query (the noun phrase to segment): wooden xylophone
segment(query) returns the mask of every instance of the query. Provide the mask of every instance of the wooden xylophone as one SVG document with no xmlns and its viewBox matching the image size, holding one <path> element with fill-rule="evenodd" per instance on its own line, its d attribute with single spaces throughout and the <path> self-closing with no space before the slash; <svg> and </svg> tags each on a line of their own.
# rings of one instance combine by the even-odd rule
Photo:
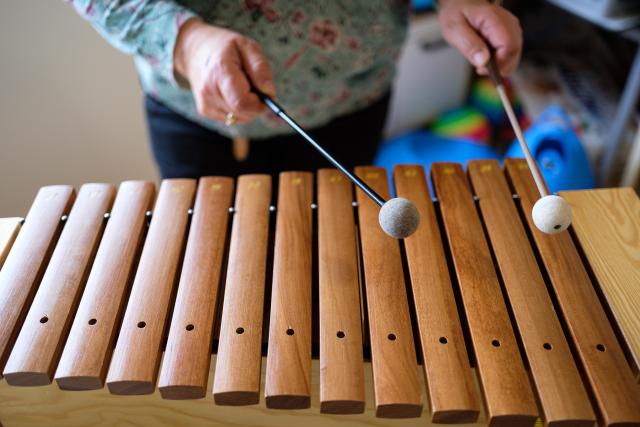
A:
<svg viewBox="0 0 640 427">
<path fill-rule="evenodd" d="M 277 203 L 272 205 L 272 178 L 267 175 L 243 175 L 235 181 L 226 177 L 163 180 L 156 199 L 154 184 L 138 181 L 123 182 L 117 190 L 110 184 L 84 184 L 76 196 L 71 186 L 42 187 L 24 221 L 4 219 L 0 242 L 0 366 L 6 383 L 0 386 L 0 421 L 40 420 L 45 425 L 77 425 L 76 412 L 57 390 L 95 390 L 93 406 L 108 406 L 101 419 L 122 409 L 116 395 L 160 394 L 167 408 L 173 400 L 211 398 L 219 407 L 181 406 L 184 417 L 198 413 L 193 426 L 224 406 L 264 404 L 273 409 L 310 409 L 325 414 L 369 414 L 371 372 L 375 416 L 382 418 L 430 417 L 432 423 L 483 423 L 496 426 L 533 426 L 540 417 L 547 425 L 640 425 L 640 386 L 638 382 L 640 270 L 640 202 L 632 189 L 595 190 L 563 193 L 576 213 L 572 230 L 551 236 L 536 231 L 529 213 L 539 195 L 525 161 L 508 158 L 503 170 L 496 161 L 471 161 L 466 172 L 458 163 L 435 163 L 430 174 L 436 198 L 432 199 L 422 166 L 397 166 L 392 174 L 396 194 L 414 201 L 421 214 L 421 225 L 414 235 L 400 242 L 389 237 L 378 227 L 378 206 L 357 189 L 333 168 L 308 172 L 283 172 L 278 178 Z M 355 173 L 385 199 L 390 195 L 387 173 L 380 167 L 357 167 Z M 135 418 L 137 425 L 160 425 L 147 405 L 144 418 Z M 67 408 L 64 415 L 43 403 L 48 398 Z M 591 228 L 608 245 L 602 249 L 590 239 Z M 46 394 L 7 386 L 46 386 Z M 252 423 L 271 423 L 263 411 Z M 238 411 L 228 419 L 239 425 L 243 415 Z M 34 397 L 20 403 L 22 392 Z M 37 411 L 54 411 L 50 419 Z"/>
</svg>

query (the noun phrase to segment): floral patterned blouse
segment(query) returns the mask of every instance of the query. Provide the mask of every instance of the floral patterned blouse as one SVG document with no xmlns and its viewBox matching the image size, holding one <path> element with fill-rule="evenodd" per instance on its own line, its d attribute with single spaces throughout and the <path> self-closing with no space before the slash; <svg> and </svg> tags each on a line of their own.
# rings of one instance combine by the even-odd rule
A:
<svg viewBox="0 0 640 427">
<path fill-rule="evenodd" d="M 268 112 L 250 124 L 229 127 L 198 115 L 191 92 L 179 86 L 174 77 L 172 60 L 176 36 L 181 25 L 191 17 L 198 16 L 209 23 L 231 29 L 254 39 L 260 44 L 272 67 L 279 103 L 302 125 L 310 128 L 323 125 L 333 118 L 365 107 L 381 97 L 389 90 L 394 70 L 394 64 L 405 36 L 408 17 L 408 2 L 399 0 L 174 0 L 66 0 L 115 47 L 134 56 L 143 90 L 173 110 L 209 128 L 230 136 L 241 134 L 253 138 L 262 138 L 290 132 L 287 126 Z"/>
</svg>

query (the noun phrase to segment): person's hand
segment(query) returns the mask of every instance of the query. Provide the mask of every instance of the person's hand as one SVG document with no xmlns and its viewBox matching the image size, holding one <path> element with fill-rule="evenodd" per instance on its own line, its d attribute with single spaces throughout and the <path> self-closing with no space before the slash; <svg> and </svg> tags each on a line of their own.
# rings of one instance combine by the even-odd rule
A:
<svg viewBox="0 0 640 427">
<path fill-rule="evenodd" d="M 485 0 L 440 0 L 439 15 L 439 20 L 445 40 L 460 51 L 475 68 L 479 74 L 487 74 L 485 66 L 489 58 L 490 54 L 488 42 L 495 53 L 496 61 L 503 77 L 509 74 L 518 66 L 522 47 L 522 31 L 518 19 L 501 6 L 495 5 Z"/>
<path fill-rule="evenodd" d="M 192 19 L 183 24 L 178 35 L 174 52 L 174 70 L 188 80 L 200 115 L 217 121 L 226 122 L 228 113 L 232 113 L 238 123 L 248 123 L 264 112 L 265 108 L 257 96 L 251 90 L 251 85 L 275 98 L 275 88 L 270 67 L 266 58 L 256 42 L 238 33 L 222 28 L 209 25 L 197 19 Z"/>
</svg>

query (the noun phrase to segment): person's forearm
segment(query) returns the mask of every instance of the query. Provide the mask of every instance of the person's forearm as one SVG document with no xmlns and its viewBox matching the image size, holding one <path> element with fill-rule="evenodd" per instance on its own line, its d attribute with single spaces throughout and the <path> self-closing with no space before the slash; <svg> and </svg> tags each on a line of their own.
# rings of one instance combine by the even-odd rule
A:
<svg viewBox="0 0 640 427">
<path fill-rule="evenodd" d="M 178 33 L 185 22 L 189 21 L 196 16 L 192 11 L 171 0 L 127 0 L 116 2 L 109 0 L 73 0 L 72 4 L 76 11 L 94 27 L 107 41 L 120 50 L 128 54 L 134 55 L 146 62 L 168 81 L 173 81 L 174 61 L 174 47 Z"/>
</svg>

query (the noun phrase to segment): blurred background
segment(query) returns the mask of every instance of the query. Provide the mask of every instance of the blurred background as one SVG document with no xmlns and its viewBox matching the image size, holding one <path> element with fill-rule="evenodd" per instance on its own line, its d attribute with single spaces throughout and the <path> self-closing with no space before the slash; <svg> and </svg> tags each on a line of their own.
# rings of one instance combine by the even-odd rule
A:
<svg viewBox="0 0 640 427">
<path fill-rule="evenodd" d="M 142 107 L 142 96 L 131 59 L 112 48 L 63 1 L 22 0 L 3 3 L 0 18 L 0 49 L 2 64 L 0 92 L 0 216 L 24 216 L 39 186 L 60 183 L 79 185 L 85 182 L 119 182 L 126 179 L 158 179 L 148 146 Z M 522 65 L 509 81 L 510 93 L 535 155 L 552 190 L 628 185 L 637 187 L 640 152 L 636 104 L 640 87 L 640 60 L 634 61 L 640 38 L 640 2 L 632 0 L 543 0 L 505 3 L 520 19 L 526 35 Z M 376 163 L 387 167 L 402 162 L 429 164 L 437 160 L 459 161 L 520 155 L 496 94 L 488 80 L 476 77 L 461 56 L 443 42 L 431 1 L 416 1 L 410 29 L 398 70 L 391 108 L 386 127 L 387 140 L 380 151 Z"/>
<path fill-rule="evenodd" d="M 63 1 L 20 0 L 2 3 L 0 17 L 0 52 L 2 64 L 0 92 L 0 217 L 25 215 L 39 187 L 51 184 L 72 184 L 77 186 L 85 182 L 117 182 L 127 179 L 157 179 L 147 142 L 142 105 L 142 95 L 131 59 L 111 47 Z"/>
</svg>

